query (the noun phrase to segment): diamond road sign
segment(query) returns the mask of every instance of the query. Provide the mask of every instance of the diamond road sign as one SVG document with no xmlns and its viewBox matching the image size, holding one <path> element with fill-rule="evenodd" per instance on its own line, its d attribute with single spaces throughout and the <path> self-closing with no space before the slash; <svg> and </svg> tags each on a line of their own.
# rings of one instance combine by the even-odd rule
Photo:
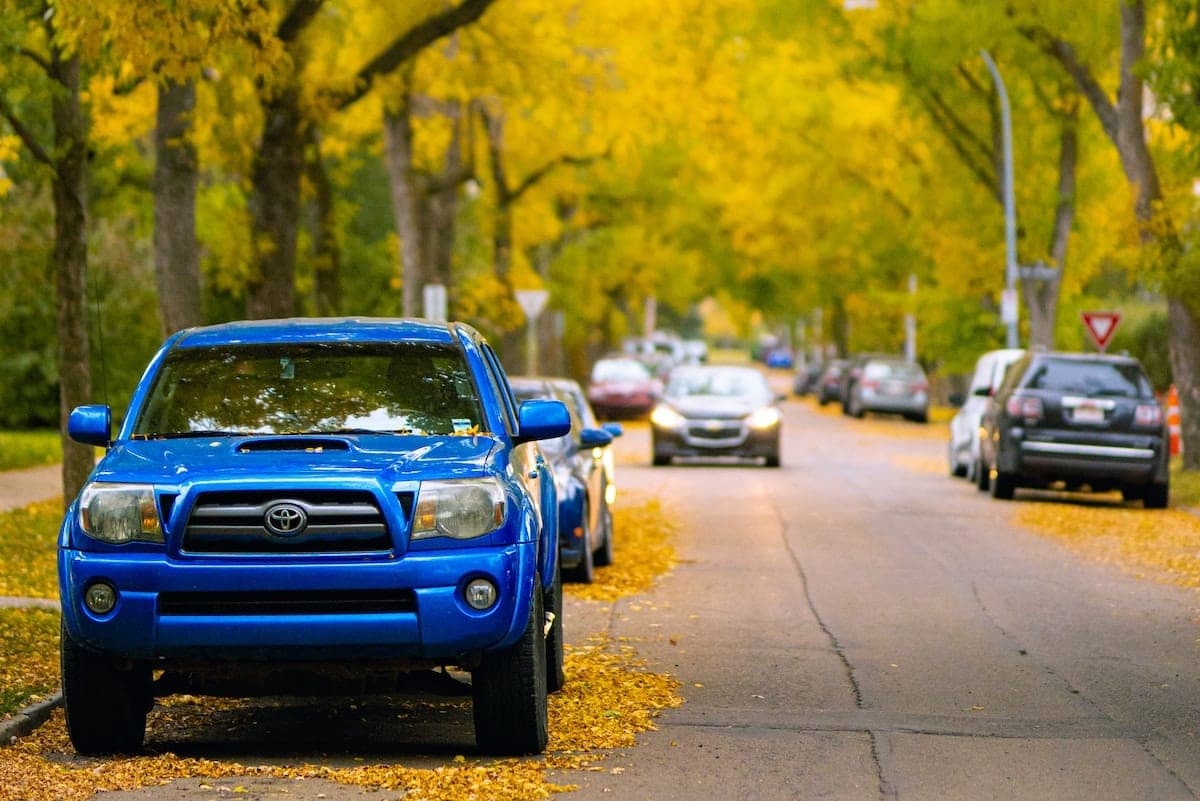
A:
<svg viewBox="0 0 1200 801">
<path fill-rule="evenodd" d="M 1107 311 L 1094 311 L 1092 312 L 1082 312 L 1081 316 L 1086 330 L 1097 347 L 1101 352 L 1105 351 L 1112 337 L 1121 318 L 1120 313 Z"/>
</svg>

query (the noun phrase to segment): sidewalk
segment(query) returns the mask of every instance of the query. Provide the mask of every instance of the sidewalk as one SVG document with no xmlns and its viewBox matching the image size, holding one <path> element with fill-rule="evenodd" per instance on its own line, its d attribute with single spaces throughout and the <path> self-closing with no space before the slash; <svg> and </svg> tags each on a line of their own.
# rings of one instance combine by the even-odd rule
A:
<svg viewBox="0 0 1200 801">
<path fill-rule="evenodd" d="M 0 512 L 22 507 L 34 502 L 62 496 L 61 464 L 55 464 L 40 467 L 0 472 Z"/>
</svg>

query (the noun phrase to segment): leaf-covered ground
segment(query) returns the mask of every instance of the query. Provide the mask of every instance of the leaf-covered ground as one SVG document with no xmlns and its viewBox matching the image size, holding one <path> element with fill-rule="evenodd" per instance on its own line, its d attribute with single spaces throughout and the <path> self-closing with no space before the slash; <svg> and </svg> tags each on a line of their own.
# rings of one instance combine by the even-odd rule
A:
<svg viewBox="0 0 1200 801">
<path fill-rule="evenodd" d="M 596 568 L 592 584 L 565 583 L 564 588 L 569 595 L 592 601 L 610 601 L 647 590 L 657 578 L 670 570 L 677 562 L 672 540 L 677 527 L 657 499 L 642 500 L 634 496 L 625 496 L 613 507 L 614 527 L 614 560 L 611 566 Z"/>
<path fill-rule="evenodd" d="M 660 710 L 681 705 L 676 678 L 648 671 L 631 646 L 598 638 L 566 651 L 567 686 L 550 698 L 550 745 L 542 758 L 492 760 L 459 754 L 436 768 L 406 767 L 402 760 L 368 761 L 349 769 L 307 764 L 250 766 L 230 761 L 178 757 L 171 753 L 102 760 L 75 758 L 60 710 L 36 733 L 0 750 L 0 801 L 52 798 L 67 801 L 87 799 L 99 790 L 150 787 L 191 776 L 206 782 L 224 781 L 214 790 L 226 793 L 247 792 L 239 777 L 308 778 L 402 792 L 406 801 L 473 801 L 542 798 L 572 789 L 549 781 L 551 771 L 596 770 L 609 749 L 633 746 L 638 733 L 653 729 Z M 675 563 L 670 517 L 657 501 L 641 502 L 629 497 L 614 514 L 617 534 L 615 565 L 600 570 L 596 585 L 567 585 L 571 593 L 597 600 L 610 600 L 645 590 Z M 12 610 L 11 622 L 0 616 L 0 636 L 5 661 L 0 663 L 0 679 L 29 686 L 57 686 L 57 613 L 38 610 Z M 160 699 L 148 722 L 148 742 L 153 750 L 157 734 L 179 727 L 209 729 L 219 738 L 225 721 L 220 715 L 237 705 L 227 701 L 177 696 Z M 469 718 L 469 700 L 455 699 L 442 704 Z"/>
<path fill-rule="evenodd" d="M 1200 517 L 1186 509 L 1146 510 L 1136 505 L 1122 505 L 1115 494 L 1105 496 L 1073 496 L 1063 502 L 1039 501 L 1019 502 L 1014 516 L 1015 522 L 1063 542 L 1084 555 L 1117 565 L 1137 575 L 1193 588 L 1200 588 Z"/>
<path fill-rule="evenodd" d="M 0 596 L 14 596 L 38 598 L 57 598 L 56 553 L 56 541 L 62 517 L 62 502 L 57 498 L 6 512 L 0 514 Z"/>
<path fill-rule="evenodd" d="M 0 608 L 0 720 L 7 714 L 24 707 L 32 701 L 55 691 L 59 683 L 58 646 L 59 636 L 59 616 L 57 612 L 40 609 Z"/>
</svg>

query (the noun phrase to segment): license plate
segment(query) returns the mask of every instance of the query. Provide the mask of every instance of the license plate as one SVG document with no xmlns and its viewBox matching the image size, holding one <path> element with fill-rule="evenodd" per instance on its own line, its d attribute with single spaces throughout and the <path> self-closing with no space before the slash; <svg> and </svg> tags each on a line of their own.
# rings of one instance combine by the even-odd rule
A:
<svg viewBox="0 0 1200 801">
<path fill-rule="evenodd" d="M 1081 405 L 1075 409 L 1073 420 L 1077 422 L 1086 423 L 1099 423 L 1104 422 L 1105 416 L 1104 410 L 1098 406 L 1086 405 Z"/>
<path fill-rule="evenodd" d="M 906 385 L 904 382 L 896 381 L 889 381 L 883 384 L 883 393 L 887 395 L 901 395 L 905 393 Z"/>
</svg>

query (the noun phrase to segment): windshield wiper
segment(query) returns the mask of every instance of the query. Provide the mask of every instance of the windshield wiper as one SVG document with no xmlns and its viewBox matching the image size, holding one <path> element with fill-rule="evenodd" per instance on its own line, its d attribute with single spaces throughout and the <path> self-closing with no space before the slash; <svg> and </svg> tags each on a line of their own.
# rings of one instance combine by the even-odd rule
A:
<svg viewBox="0 0 1200 801">
<path fill-rule="evenodd" d="M 195 431 L 177 432 L 165 432 L 154 434 L 139 435 L 148 439 L 152 438 L 159 439 L 192 438 L 219 437 L 256 436 L 258 432 L 235 431 L 223 430 L 193 430 Z"/>
<path fill-rule="evenodd" d="M 407 428 L 391 430 L 348 427 L 324 430 L 311 430 L 298 433 L 305 435 L 335 435 L 339 434 L 352 435 L 405 435 L 423 433 L 415 429 Z"/>
</svg>

